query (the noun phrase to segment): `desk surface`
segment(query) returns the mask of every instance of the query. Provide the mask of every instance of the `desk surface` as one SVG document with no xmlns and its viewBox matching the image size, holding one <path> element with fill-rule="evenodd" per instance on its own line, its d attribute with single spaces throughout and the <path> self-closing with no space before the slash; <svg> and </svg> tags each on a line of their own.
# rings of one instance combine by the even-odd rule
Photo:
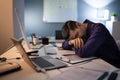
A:
<svg viewBox="0 0 120 80">
<path fill-rule="evenodd" d="M 25 63 L 23 59 L 18 60 L 14 59 L 10 59 L 11 58 L 21 57 L 19 53 L 15 47 L 11 48 L 10 50 L 6 52 L 2 55 L 1 56 L 1 57 L 5 57 L 9 59 L 10 60 L 6 60 L 9 62 L 15 62 L 21 65 L 22 69 L 19 71 L 14 72 L 6 75 L 1 76 L 0 80 L 53 80 L 51 79 L 58 75 L 66 72 L 67 70 L 68 72 L 72 70 L 73 71 L 75 71 L 75 68 L 79 68 L 78 67 L 82 70 L 80 71 L 79 72 L 80 75 L 78 76 L 82 79 L 80 80 L 87 80 L 82 77 L 84 77 L 88 75 L 90 74 L 83 73 L 82 69 L 83 70 L 87 70 L 91 71 L 96 72 L 96 75 L 94 75 L 94 74 L 90 76 L 93 78 L 90 80 L 93 80 L 93 79 L 96 80 L 96 78 L 97 78 L 105 71 L 112 71 L 116 70 L 116 68 L 107 63 L 100 59 L 97 59 L 92 61 L 88 63 L 82 63 L 71 65 L 68 66 L 70 67 L 67 67 L 59 69 L 50 70 L 45 73 L 39 72 L 34 71 L 30 66 Z M 117 80 L 120 80 L 120 74 L 117 78 Z M 88 80 L 89 80 L 91 79 L 89 77 Z M 70 80 L 69 78 L 68 76 L 68 80 Z M 80 74 L 85 74 L 83 75 Z M 74 72 L 73 74 L 75 74 Z"/>
</svg>

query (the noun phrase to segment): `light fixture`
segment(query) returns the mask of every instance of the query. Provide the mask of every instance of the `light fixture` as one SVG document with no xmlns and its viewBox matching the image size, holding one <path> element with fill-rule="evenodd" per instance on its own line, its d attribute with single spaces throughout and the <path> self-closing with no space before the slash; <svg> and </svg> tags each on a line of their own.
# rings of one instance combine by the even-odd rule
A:
<svg viewBox="0 0 120 80">
<path fill-rule="evenodd" d="M 115 0 L 82 0 L 85 2 L 89 5 L 95 8 L 102 8 L 109 4 L 113 2 Z"/>
</svg>

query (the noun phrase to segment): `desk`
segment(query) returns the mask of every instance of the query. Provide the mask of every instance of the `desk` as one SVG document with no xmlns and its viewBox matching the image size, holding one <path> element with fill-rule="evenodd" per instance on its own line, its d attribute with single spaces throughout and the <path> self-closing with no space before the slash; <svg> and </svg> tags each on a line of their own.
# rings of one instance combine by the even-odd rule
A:
<svg viewBox="0 0 120 80">
<path fill-rule="evenodd" d="M 50 79 L 60 74 L 72 69 L 75 70 L 72 68 L 79 67 L 85 67 L 99 70 L 108 71 L 116 70 L 116 68 L 112 66 L 100 59 L 93 60 L 92 62 L 86 63 L 84 64 L 82 63 L 71 65 L 68 67 L 63 68 L 59 69 L 50 70 L 45 73 L 39 72 L 34 71 L 30 66 L 25 63 L 23 59 L 18 60 L 14 59 L 8 60 L 10 62 L 16 62 L 21 65 L 22 69 L 19 71 L 14 72 L 0 77 L 0 80 L 52 80 Z M 4 53 L 1 57 L 5 57 L 9 59 L 11 58 L 15 58 L 20 56 L 20 55 L 16 48 L 14 47 L 12 48 L 8 51 Z M 120 74 L 117 78 L 117 80 L 120 80 Z M 98 77 L 101 75 L 99 74 L 98 73 L 96 77 Z M 83 80 L 85 79 L 81 79 L 79 80 Z M 87 73 L 86 76 L 88 75 Z M 75 74 L 74 72 L 73 74 Z M 94 79 L 96 80 L 96 78 Z M 90 80 L 89 78 L 88 80 Z"/>
</svg>

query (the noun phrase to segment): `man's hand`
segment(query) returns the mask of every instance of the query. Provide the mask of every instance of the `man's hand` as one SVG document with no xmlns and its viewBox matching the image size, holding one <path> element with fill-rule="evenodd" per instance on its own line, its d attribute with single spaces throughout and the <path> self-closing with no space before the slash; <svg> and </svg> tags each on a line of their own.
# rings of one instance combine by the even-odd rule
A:
<svg viewBox="0 0 120 80">
<path fill-rule="evenodd" d="M 83 38 L 77 38 L 69 41 L 69 45 L 73 45 L 75 48 L 79 48 L 84 45 L 84 43 L 82 39 Z"/>
</svg>

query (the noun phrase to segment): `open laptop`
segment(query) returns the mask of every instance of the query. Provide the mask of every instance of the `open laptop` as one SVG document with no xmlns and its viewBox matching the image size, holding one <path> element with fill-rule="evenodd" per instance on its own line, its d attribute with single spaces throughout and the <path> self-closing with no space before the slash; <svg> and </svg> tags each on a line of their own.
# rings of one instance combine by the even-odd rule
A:
<svg viewBox="0 0 120 80">
<path fill-rule="evenodd" d="M 13 39 L 11 39 L 16 47 L 19 51 L 25 62 L 31 66 L 34 70 L 38 71 L 47 70 L 59 68 L 65 67 L 68 65 L 64 63 L 57 59 L 53 58 L 50 56 L 36 56 L 35 58 L 35 56 L 31 58 L 29 58 L 31 57 L 27 55 L 24 48 L 23 47 L 21 43 L 22 42 L 18 40 L 11 38 Z"/>
<path fill-rule="evenodd" d="M 18 22 L 20 30 L 21 33 L 24 40 L 27 45 L 28 48 L 31 49 L 40 49 L 43 45 L 39 43 L 36 45 L 31 44 L 29 40 L 29 36 L 28 38 L 26 37 L 24 29 L 23 30 L 24 27 L 21 20 L 20 16 L 17 9 L 15 7 L 15 12 Z"/>
<path fill-rule="evenodd" d="M 55 33 L 55 38 L 56 42 L 64 42 L 65 39 L 64 39 L 62 35 L 62 31 L 60 30 L 56 30 Z"/>
</svg>

